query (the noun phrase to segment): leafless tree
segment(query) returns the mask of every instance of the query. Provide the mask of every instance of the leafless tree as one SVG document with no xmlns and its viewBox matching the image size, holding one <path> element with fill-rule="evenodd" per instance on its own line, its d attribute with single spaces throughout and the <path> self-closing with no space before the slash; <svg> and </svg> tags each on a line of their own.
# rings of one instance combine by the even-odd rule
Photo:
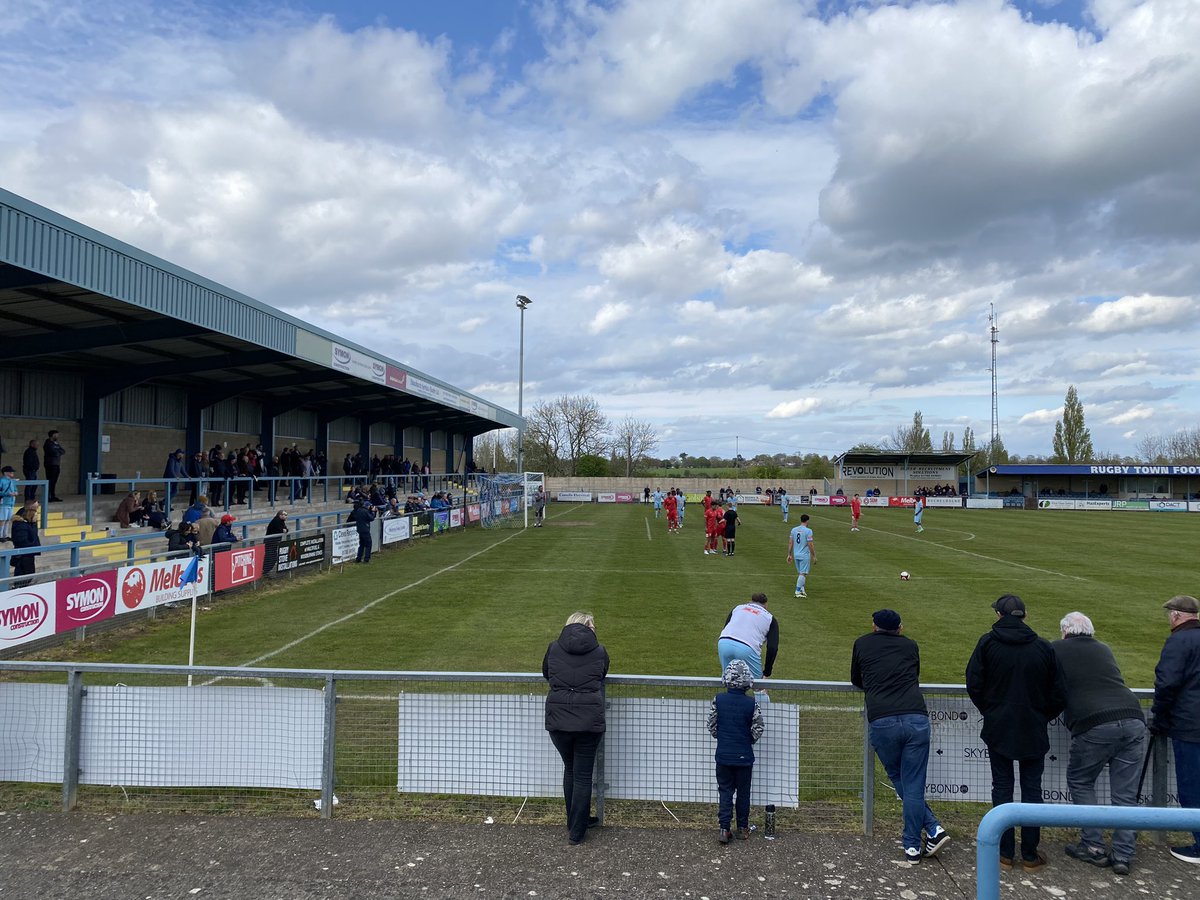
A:
<svg viewBox="0 0 1200 900">
<path fill-rule="evenodd" d="M 658 436 L 650 423 L 627 416 L 617 424 L 613 439 L 615 451 L 619 457 L 623 459 L 626 477 L 632 476 L 635 468 L 658 447 Z M 687 454 L 681 453 L 681 466 Z"/>
</svg>

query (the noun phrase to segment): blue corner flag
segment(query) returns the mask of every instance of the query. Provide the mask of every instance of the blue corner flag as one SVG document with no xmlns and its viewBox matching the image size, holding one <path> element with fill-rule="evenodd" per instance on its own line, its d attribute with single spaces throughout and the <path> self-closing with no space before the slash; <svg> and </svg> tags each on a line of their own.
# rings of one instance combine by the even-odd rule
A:
<svg viewBox="0 0 1200 900">
<path fill-rule="evenodd" d="M 181 577 L 180 586 L 182 586 L 199 581 L 199 571 L 200 557 L 194 555 Z"/>
</svg>

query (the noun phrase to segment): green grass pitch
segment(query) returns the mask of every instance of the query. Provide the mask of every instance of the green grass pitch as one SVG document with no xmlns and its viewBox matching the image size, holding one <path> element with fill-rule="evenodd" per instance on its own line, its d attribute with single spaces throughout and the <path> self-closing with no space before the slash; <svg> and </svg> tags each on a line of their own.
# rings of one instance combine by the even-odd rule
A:
<svg viewBox="0 0 1200 900">
<path fill-rule="evenodd" d="M 719 675 L 715 642 L 729 609 L 755 592 L 766 592 L 782 629 L 775 678 L 845 681 L 853 639 L 868 630 L 871 612 L 885 605 L 901 612 L 906 633 L 921 644 L 923 682 L 960 683 L 974 643 L 995 619 L 989 605 L 1001 593 L 1014 592 L 1026 599 L 1031 627 L 1053 640 L 1061 615 L 1077 608 L 1093 618 L 1098 637 L 1112 646 L 1131 686 L 1149 686 L 1167 627 L 1161 604 L 1176 593 L 1200 594 L 1200 516 L 1162 513 L 930 509 L 918 536 L 909 510 L 864 508 L 861 532 L 849 533 L 849 510 L 819 507 L 811 510 L 817 553 L 805 600 L 793 599 L 795 572 L 786 559 L 788 532 L 805 509 L 794 505 L 788 526 L 777 508 L 742 505 L 736 557 L 703 556 L 702 507 L 689 504 L 683 532 L 672 536 L 648 506 L 551 504 L 545 529 L 465 530 L 378 553 L 371 565 L 280 583 L 204 605 L 197 631 L 196 664 L 315 668 L 538 672 L 544 649 L 573 610 L 592 610 L 616 674 Z M 149 622 L 37 654 L 41 658 L 143 663 L 186 663 L 189 618 L 182 608 Z"/>
</svg>

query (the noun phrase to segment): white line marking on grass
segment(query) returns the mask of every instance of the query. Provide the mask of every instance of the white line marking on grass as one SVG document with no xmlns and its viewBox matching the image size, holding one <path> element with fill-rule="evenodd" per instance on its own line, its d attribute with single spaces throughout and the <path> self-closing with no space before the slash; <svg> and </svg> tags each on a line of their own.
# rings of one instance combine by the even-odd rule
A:
<svg viewBox="0 0 1200 900">
<path fill-rule="evenodd" d="M 899 539 L 920 543 L 926 546 L 937 547 L 952 552 L 959 553 L 977 558 L 1027 570 L 1083 582 L 1089 579 L 1039 567 L 1023 564 L 1009 560 L 949 546 L 943 543 L 920 538 L 914 535 L 906 535 L 881 529 L 867 527 L 862 530 L 869 530 L 879 534 L 889 535 Z"/>
<path fill-rule="evenodd" d="M 357 610 L 322 625 L 309 633 L 294 640 L 276 649 L 240 665 L 239 668 L 251 667 L 285 652 L 331 628 L 348 621 L 370 610 L 379 604 L 397 595 L 419 586 L 443 574 L 454 570 L 477 557 L 523 534 L 523 530 L 514 533 L 446 567 L 387 593 L 366 604 Z"/>
<path fill-rule="evenodd" d="M 646 532 L 648 541 L 652 541 L 652 536 L 649 523 L 649 519 L 648 517 L 644 520 L 645 522 Z"/>
</svg>

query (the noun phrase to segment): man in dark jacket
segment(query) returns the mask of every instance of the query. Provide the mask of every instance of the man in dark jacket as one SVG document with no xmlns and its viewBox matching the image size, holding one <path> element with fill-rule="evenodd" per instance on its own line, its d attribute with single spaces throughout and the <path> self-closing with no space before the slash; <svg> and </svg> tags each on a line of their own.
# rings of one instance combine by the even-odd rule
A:
<svg viewBox="0 0 1200 900">
<path fill-rule="evenodd" d="M 563 789 L 566 808 L 569 843 L 576 844 L 583 842 L 587 828 L 599 822 L 589 817 L 594 766 L 597 749 L 605 731 L 604 683 L 609 667 L 608 652 L 595 636 L 594 618 L 590 613 L 576 612 L 569 617 L 557 640 L 549 645 L 543 659 L 542 672 L 550 685 L 545 707 L 545 727 L 564 764 Z"/>
<path fill-rule="evenodd" d="M 1169 735 L 1172 741 L 1180 806 L 1187 808 L 1200 808 L 1200 615 L 1200 601 L 1189 595 L 1179 595 L 1165 602 L 1172 632 L 1164 644 L 1155 672 L 1155 686 L 1151 730 L 1157 735 Z M 1200 831 L 1196 831 L 1192 845 L 1171 848 L 1171 855 L 1186 863 L 1200 864 Z"/>
<path fill-rule="evenodd" d="M 1075 805 L 1097 805 L 1095 781 L 1107 765 L 1109 771 L 1111 806 L 1137 806 L 1140 772 L 1146 749 L 1146 731 L 1142 709 L 1135 695 L 1127 687 L 1109 646 L 1095 639 L 1092 620 L 1080 612 L 1070 612 L 1059 622 L 1062 639 L 1052 643 L 1063 677 L 1066 700 L 1065 722 L 1072 735 L 1066 781 Z M 1103 868 L 1110 865 L 1118 876 L 1129 874 L 1136 843 L 1136 832 L 1126 829 L 1113 831 L 1111 855 L 1099 828 L 1084 828 L 1079 842 L 1067 846 L 1064 851 L 1071 857 Z"/>
<path fill-rule="evenodd" d="M 37 522 L 40 511 L 36 503 L 30 503 L 13 518 L 11 530 L 11 537 L 14 549 L 41 547 Z M 11 556 L 14 579 L 18 576 L 32 576 L 36 570 L 35 558 L 40 552 Z M 13 581 L 10 586 L 15 589 L 25 587 L 33 581 L 31 577 Z"/>
<path fill-rule="evenodd" d="M 36 439 L 31 439 L 28 446 L 24 451 L 22 464 L 23 478 L 28 482 L 37 480 L 40 466 L 40 458 L 38 454 Z M 37 486 L 29 484 L 24 488 L 24 499 L 28 501 L 37 498 Z"/>
<path fill-rule="evenodd" d="M 286 510 L 280 510 L 268 523 L 265 530 L 264 548 L 265 546 L 263 568 L 264 574 L 269 573 L 274 570 L 278 560 L 278 553 L 283 536 L 288 533 L 287 518 L 288 514 Z"/>
<path fill-rule="evenodd" d="M 355 562 L 366 564 L 370 562 L 372 547 L 371 523 L 375 518 L 375 509 L 361 500 L 356 500 L 352 511 L 347 518 L 348 522 L 352 523 L 356 526 L 359 544 Z"/>
<path fill-rule="evenodd" d="M 55 430 L 48 431 L 48 437 L 43 444 L 43 461 L 48 482 L 48 502 L 62 502 L 56 492 L 57 484 L 61 471 L 61 460 L 66 451 L 58 439 L 59 432 Z"/>
<path fill-rule="evenodd" d="M 1065 701 L 1061 678 L 1053 648 L 1025 623 L 1026 607 L 1020 597 L 1006 593 L 991 605 L 998 617 L 991 630 L 980 638 L 966 668 L 966 684 L 970 699 L 983 716 L 981 736 L 989 751 L 992 780 L 992 800 L 994 807 L 1014 800 L 1014 762 L 1019 766 L 1022 803 L 1041 803 L 1044 759 L 1049 747 L 1047 724 L 1064 709 Z M 1045 867 L 1047 859 L 1039 850 L 1040 828 L 1024 826 L 1021 835 L 1021 858 L 1026 872 Z M 1013 864 L 1015 844 L 1014 829 L 1006 830 L 1000 840 L 1001 865 L 1009 869 Z"/>
<path fill-rule="evenodd" d="M 934 856 L 949 840 L 949 836 L 924 799 L 931 730 L 927 709 L 919 684 L 920 665 L 918 644 L 901 634 L 902 627 L 900 615 L 892 609 L 882 609 L 873 614 L 872 632 L 857 639 L 853 647 L 851 665 L 851 683 L 865 691 L 869 737 L 877 755 L 903 804 L 903 845 L 905 857 L 910 864 L 918 864 L 923 856 Z"/>
</svg>

